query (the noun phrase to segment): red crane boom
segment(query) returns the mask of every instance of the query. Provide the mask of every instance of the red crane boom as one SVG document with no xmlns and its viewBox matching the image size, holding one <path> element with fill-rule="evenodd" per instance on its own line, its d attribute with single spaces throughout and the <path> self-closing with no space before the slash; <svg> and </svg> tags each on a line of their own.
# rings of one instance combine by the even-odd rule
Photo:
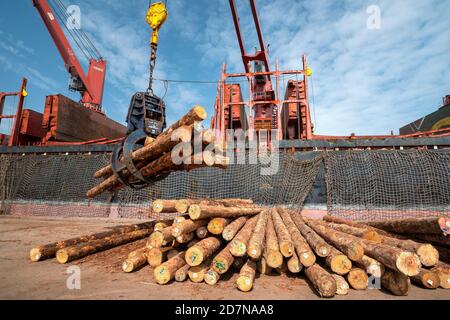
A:
<svg viewBox="0 0 450 320">
<path fill-rule="evenodd" d="M 89 60 L 89 68 L 86 75 L 73 49 L 60 26 L 50 6 L 46 0 L 33 0 L 33 4 L 38 11 L 52 38 L 64 62 L 65 66 L 71 77 L 70 90 L 81 92 L 81 103 L 86 107 L 101 113 L 101 109 L 106 71 L 107 62 L 101 58 Z"/>
</svg>

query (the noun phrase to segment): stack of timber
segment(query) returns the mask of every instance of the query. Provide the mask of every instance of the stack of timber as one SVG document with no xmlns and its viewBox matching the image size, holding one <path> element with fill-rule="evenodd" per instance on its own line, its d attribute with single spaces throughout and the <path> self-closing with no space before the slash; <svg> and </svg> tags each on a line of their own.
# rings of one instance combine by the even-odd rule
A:
<svg viewBox="0 0 450 320">
<path fill-rule="evenodd" d="M 150 179 L 159 175 L 176 171 L 189 171 L 201 167 L 212 166 L 222 168 L 226 168 L 230 160 L 223 156 L 223 151 L 224 143 L 220 142 L 211 129 L 205 130 L 201 127 L 201 122 L 206 119 L 207 115 L 205 110 L 201 106 L 196 106 L 180 119 L 167 129 L 155 139 L 148 138 L 145 146 L 135 151 L 131 154 L 131 158 L 137 168 L 143 177 Z M 116 191 L 124 187 L 117 176 L 114 174 L 111 164 L 100 169 L 95 173 L 94 177 L 105 179 L 87 192 L 87 197 L 93 198 L 107 191 Z M 127 168 L 121 170 L 121 176 L 133 180 L 134 178 Z M 174 161 L 174 154 L 178 161 Z"/>
<path fill-rule="evenodd" d="M 450 266 L 442 259 L 435 243 L 416 238 L 417 230 L 429 239 L 447 236 L 440 226 L 449 222 L 449 218 L 439 219 L 405 219 L 405 224 L 398 228 L 403 234 L 389 232 L 390 222 L 363 223 L 344 220 L 330 216 L 320 220 L 303 217 L 298 212 L 280 207 L 272 208 L 259 206 L 246 199 L 155 200 L 151 209 L 179 215 L 175 219 L 122 227 L 106 232 L 71 239 L 35 248 L 30 253 L 30 258 L 35 261 L 55 257 L 62 263 L 74 260 L 90 254 L 144 238 L 146 242 L 123 258 L 122 270 L 127 273 L 134 272 L 147 265 L 151 268 L 154 282 L 161 285 L 177 282 L 205 283 L 212 286 L 222 281 L 233 281 L 237 289 L 243 292 L 250 292 L 258 280 L 258 274 L 269 275 L 289 274 L 293 276 L 303 276 L 320 297 L 329 298 L 339 295 L 346 295 L 351 290 L 383 289 L 394 295 L 406 296 L 413 284 L 425 289 L 450 288 Z M 409 235 L 407 224 L 415 224 L 414 237 Z M 448 253 L 450 248 L 443 246 L 441 240 L 440 245 Z"/>
</svg>

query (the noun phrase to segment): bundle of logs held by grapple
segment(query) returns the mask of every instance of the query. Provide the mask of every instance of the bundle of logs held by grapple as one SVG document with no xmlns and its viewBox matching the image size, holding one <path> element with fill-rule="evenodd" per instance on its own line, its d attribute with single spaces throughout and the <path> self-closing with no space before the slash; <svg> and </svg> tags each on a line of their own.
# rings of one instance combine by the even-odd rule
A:
<svg viewBox="0 0 450 320">
<path fill-rule="evenodd" d="M 228 164 L 228 159 L 222 155 L 224 146 L 215 135 L 214 131 L 210 129 L 203 130 L 201 123 L 207 116 L 206 112 L 201 106 L 196 106 L 179 120 L 167 129 L 155 139 L 147 138 L 145 146 L 131 153 L 131 158 L 134 163 L 137 170 L 139 170 L 142 176 L 149 179 L 158 175 L 175 171 L 189 171 L 200 167 L 211 166 L 226 168 Z M 93 198 L 107 191 L 115 191 L 123 187 L 118 177 L 114 174 L 112 166 L 109 165 L 98 170 L 93 177 L 98 178 L 105 178 L 102 182 L 88 191 L 86 196 Z M 130 171 L 125 167 L 121 172 L 121 176 L 132 181 L 135 179 Z M 182 163 L 178 164 L 172 160 L 172 152 L 175 152 L 177 156 Z M 198 145 L 192 146 L 195 141 Z"/>
<path fill-rule="evenodd" d="M 443 261 L 449 262 L 449 242 L 446 235 L 450 218 L 405 219 L 397 221 L 374 222 L 370 224 L 356 223 L 327 216 L 324 220 L 308 219 L 293 211 L 282 208 L 265 208 L 255 205 L 249 200 L 231 199 L 226 200 L 158 200 L 153 202 L 153 210 L 162 213 L 181 213 L 172 222 L 158 223 L 149 238 L 146 247 L 131 253 L 123 264 L 123 270 L 129 272 L 147 263 L 154 268 L 153 273 L 155 283 L 166 284 L 173 280 L 180 281 L 204 282 L 211 285 L 216 284 L 224 274 L 235 271 L 239 274 L 236 280 L 237 289 L 246 292 L 252 289 L 256 274 L 283 273 L 299 274 L 303 272 L 321 297 L 332 297 L 336 295 L 347 294 L 349 289 L 362 290 L 377 284 L 396 295 L 407 295 L 412 282 L 424 288 L 450 288 L 450 266 Z M 408 233 L 414 231 L 414 235 L 400 236 L 386 230 Z M 445 246 L 436 246 L 435 242 Z"/>
</svg>

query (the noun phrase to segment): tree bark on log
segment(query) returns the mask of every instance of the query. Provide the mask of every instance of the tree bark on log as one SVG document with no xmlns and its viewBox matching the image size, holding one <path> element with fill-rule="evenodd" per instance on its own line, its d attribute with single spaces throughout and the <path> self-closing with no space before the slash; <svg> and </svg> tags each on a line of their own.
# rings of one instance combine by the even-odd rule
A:
<svg viewBox="0 0 450 320">
<path fill-rule="evenodd" d="M 241 269 L 239 275 L 236 282 L 238 289 L 244 292 L 246 292 L 250 291 L 253 287 L 253 285 L 256 273 L 256 263 L 251 260 L 249 258 Z"/>
<path fill-rule="evenodd" d="M 257 222 L 254 230 L 249 240 L 247 248 L 247 253 L 250 258 L 257 261 L 261 258 L 263 251 L 265 243 L 266 228 L 268 219 L 270 213 L 270 209 L 266 209 L 259 214 Z"/>
<path fill-rule="evenodd" d="M 210 269 L 205 273 L 204 279 L 205 283 L 206 283 L 209 285 L 214 285 L 218 282 L 220 278 L 220 274 L 215 271 L 216 270 Z"/>
<path fill-rule="evenodd" d="M 154 231 L 161 231 L 166 228 L 171 226 L 172 224 L 166 221 L 160 221 L 155 224 Z"/>
<path fill-rule="evenodd" d="M 267 219 L 267 224 L 265 232 L 266 232 L 265 237 L 265 253 L 266 253 L 265 257 L 268 265 L 273 268 L 279 268 L 282 264 L 284 259 L 279 249 L 279 243 L 274 226 L 271 215 L 269 212 Z"/>
<path fill-rule="evenodd" d="M 289 259 L 288 257 L 287 266 L 289 271 L 294 274 L 299 273 L 303 269 L 303 265 L 300 262 L 296 253 L 294 251 L 293 254 Z"/>
<path fill-rule="evenodd" d="M 185 265 L 178 269 L 175 273 L 175 281 L 179 282 L 183 282 L 187 280 L 188 276 L 188 272 L 191 267 L 187 264 L 185 264 Z"/>
<path fill-rule="evenodd" d="M 131 258 L 135 256 L 137 256 L 143 254 L 147 254 L 148 250 L 146 247 L 142 247 L 142 248 L 137 249 L 133 251 L 128 254 L 127 258 Z"/>
<path fill-rule="evenodd" d="M 189 215 L 192 220 L 196 220 L 203 219 L 220 217 L 225 218 L 231 218 L 243 216 L 250 216 L 259 214 L 262 210 L 261 208 L 253 207 L 232 207 L 214 206 L 194 205 L 189 206 Z"/>
<path fill-rule="evenodd" d="M 172 251 L 172 247 L 164 247 L 162 248 L 153 248 L 149 250 L 148 249 L 147 257 L 147 261 L 150 266 L 154 268 L 160 265 L 166 261 L 167 259 L 167 254 L 171 249 Z"/>
<path fill-rule="evenodd" d="M 367 230 L 367 228 L 362 228 L 351 226 L 344 224 L 340 224 L 334 223 L 329 223 L 325 224 L 329 227 L 335 230 L 349 234 L 361 238 L 372 241 L 376 243 L 381 243 L 381 236 L 375 231 L 371 230 Z"/>
<path fill-rule="evenodd" d="M 194 232 L 190 232 L 192 233 L 185 233 L 175 238 L 176 242 L 180 244 L 184 244 L 189 243 L 192 239 L 193 241 L 194 236 Z"/>
<path fill-rule="evenodd" d="M 321 297 L 328 298 L 334 297 L 336 293 L 337 289 L 337 285 L 334 279 L 327 271 L 317 264 L 314 264 L 305 269 L 305 274 L 310 282 L 311 282 L 318 293 Z"/>
<path fill-rule="evenodd" d="M 174 278 L 177 271 L 185 265 L 185 252 L 180 252 L 179 254 L 165 262 L 159 266 L 154 269 L 154 277 L 156 282 L 161 285 L 166 284 Z"/>
<path fill-rule="evenodd" d="M 353 289 L 358 290 L 366 290 L 368 286 L 368 276 L 366 272 L 362 269 L 358 268 L 353 268 L 348 272 L 347 276 L 347 280 L 349 284 Z"/>
<path fill-rule="evenodd" d="M 135 162 L 143 161 L 155 156 L 162 154 L 169 151 L 174 147 L 171 145 L 172 139 L 172 133 L 179 128 L 185 126 L 192 126 L 196 121 L 200 122 L 206 119 L 207 115 L 205 109 L 199 106 L 196 106 L 180 119 L 167 129 L 160 135 L 150 144 L 144 147 L 133 152 L 131 156 L 132 160 Z M 112 167 L 113 166 L 109 165 L 96 172 L 94 176 L 98 178 L 109 176 L 113 174 Z"/>
<path fill-rule="evenodd" d="M 323 258 L 328 256 L 331 251 L 330 245 L 320 236 L 312 229 L 306 224 L 299 214 L 292 214 L 291 216 L 297 227 L 301 233 L 310 246 L 318 256 Z"/>
<path fill-rule="evenodd" d="M 201 226 L 203 227 L 199 227 L 196 231 L 196 235 L 199 239 L 203 239 L 208 236 L 208 231 L 206 226 Z"/>
<path fill-rule="evenodd" d="M 214 218 L 212 219 L 211 219 L 207 226 L 208 231 L 212 234 L 215 235 L 221 235 L 225 227 L 231 223 L 232 219 L 226 218 Z"/>
<path fill-rule="evenodd" d="M 394 270 L 387 269 L 381 278 L 381 285 L 395 295 L 400 296 L 405 296 L 408 294 L 410 287 L 410 278 L 401 273 L 393 271 Z"/>
<path fill-rule="evenodd" d="M 202 240 L 187 250 L 185 258 L 186 258 L 186 263 L 192 266 L 197 266 L 210 257 L 218 250 L 221 244 L 220 240 L 214 237 L 209 237 Z"/>
<path fill-rule="evenodd" d="M 172 230 L 173 226 L 169 226 L 171 227 L 164 228 L 163 230 L 154 232 L 150 235 L 147 246 L 147 248 L 151 249 L 152 248 L 157 248 L 165 246 L 170 244 L 174 241 L 174 237 L 172 235 Z"/>
<path fill-rule="evenodd" d="M 246 223 L 236 235 L 231 242 L 230 251 L 234 257 L 242 257 L 246 255 L 248 242 L 256 225 L 257 219 L 258 221 L 258 216 L 246 220 L 248 221 Z"/>
<path fill-rule="evenodd" d="M 55 257 L 57 251 L 64 248 L 76 245 L 87 242 L 93 240 L 97 240 L 116 235 L 123 234 L 137 230 L 148 229 L 152 231 L 154 226 L 154 222 L 145 222 L 147 223 L 136 224 L 116 227 L 111 230 L 93 234 L 77 237 L 40 246 L 31 249 L 29 255 L 31 261 L 36 262 Z"/>
<path fill-rule="evenodd" d="M 307 219 L 309 220 L 305 220 L 308 225 L 328 242 L 344 253 L 350 260 L 354 261 L 358 261 L 364 254 L 364 250 L 361 244 L 362 239 L 353 236 L 333 229 L 325 226 L 325 224 L 317 220 Z"/>
<path fill-rule="evenodd" d="M 308 267 L 314 265 L 316 261 L 316 257 L 311 248 L 298 229 L 293 221 L 289 212 L 284 210 L 280 208 L 278 211 L 285 225 L 289 232 L 295 248 L 297 254 L 300 261 L 303 266 Z"/>
<path fill-rule="evenodd" d="M 411 234 L 407 236 L 416 239 L 423 242 L 429 243 L 433 245 L 438 245 L 443 246 L 449 249 L 450 249 L 450 237 L 448 236 L 439 235 L 419 234 Z"/>
<path fill-rule="evenodd" d="M 438 275 L 436 272 L 432 271 L 422 268 L 419 274 L 415 276 L 411 277 L 411 281 L 420 286 L 426 288 L 431 289 L 435 289 L 439 287 L 440 285 L 440 280 Z"/>
<path fill-rule="evenodd" d="M 200 227 L 205 226 L 208 224 L 208 220 L 198 220 L 194 221 L 189 219 L 186 220 L 181 222 L 182 223 L 174 224 L 172 227 L 172 235 L 173 237 L 177 237 L 181 235 L 186 233 L 190 233 L 195 231 Z"/>
<path fill-rule="evenodd" d="M 337 287 L 336 291 L 336 295 L 347 295 L 350 288 L 348 283 L 343 276 L 342 276 L 335 274 L 331 274 L 331 275 L 334 279 L 336 282 L 336 287 Z"/>
<path fill-rule="evenodd" d="M 434 246 L 437 251 L 438 251 L 439 255 L 439 260 L 442 262 L 446 263 L 450 263 L 450 249 L 448 248 L 438 246 Z"/>
<path fill-rule="evenodd" d="M 334 247 L 331 247 L 330 254 L 325 258 L 325 262 L 328 267 L 335 273 L 339 275 L 344 275 L 348 273 L 352 268 L 353 266 L 351 260 L 345 255 Z"/>
<path fill-rule="evenodd" d="M 249 199 L 218 199 L 214 200 L 206 199 L 181 199 L 177 201 L 176 208 L 177 212 L 182 213 L 186 213 L 191 205 L 197 205 L 214 206 L 237 207 L 241 206 L 242 207 L 250 207 L 254 206 L 253 201 Z"/>
<path fill-rule="evenodd" d="M 434 217 L 430 218 L 409 218 L 392 220 L 380 221 L 372 221 L 365 223 L 368 225 L 391 232 L 403 234 L 409 234 L 413 233 L 422 234 L 448 235 L 450 227 L 450 218 L 442 217 Z"/>
<path fill-rule="evenodd" d="M 271 274 L 272 270 L 273 269 L 269 266 L 268 265 L 266 261 L 266 258 L 263 256 L 257 263 L 257 270 L 260 274 L 264 275 L 268 275 Z M 239 268 L 238 268 L 239 270 L 241 269 Z"/>
<path fill-rule="evenodd" d="M 239 231 L 244 226 L 247 221 L 247 217 L 243 216 L 245 217 L 240 217 L 236 219 L 224 228 L 223 232 L 222 233 L 222 237 L 227 241 L 231 241 Z"/>
<path fill-rule="evenodd" d="M 383 264 L 382 264 L 378 261 L 372 258 L 365 255 L 362 258 L 354 263 L 358 266 L 366 270 L 366 273 L 375 277 L 382 278 L 380 277 L 384 274 L 385 268 Z"/>
<path fill-rule="evenodd" d="M 295 254 L 295 250 L 291 236 L 278 211 L 276 210 L 272 210 L 271 215 L 276 233 L 279 241 L 279 245 L 280 251 L 284 257 L 289 258 Z"/>
<path fill-rule="evenodd" d="M 211 268 L 219 274 L 223 274 L 227 272 L 233 265 L 234 261 L 234 256 L 231 254 L 230 249 L 231 244 L 230 243 L 216 255 L 213 260 Z"/>
<path fill-rule="evenodd" d="M 123 234 L 116 235 L 97 240 L 93 240 L 86 242 L 73 246 L 68 247 L 61 249 L 56 252 L 56 257 L 58 262 L 63 264 L 79 259 L 88 255 L 107 250 L 120 245 L 142 239 L 146 237 L 150 234 L 151 230 L 147 229 L 143 229 Z"/>
<path fill-rule="evenodd" d="M 396 247 L 392 247 L 384 244 L 377 244 L 365 239 L 361 239 L 361 243 L 364 249 L 365 254 L 370 257 L 378 261 L 383 264 L 387 267 L 394 270 L 398 271 L 408 276 L 412 276 L 416 275 L 420 272 L 421 264 L 419 257 L 414 253 L 407 251 L 401 249 Z"/>
</svg>

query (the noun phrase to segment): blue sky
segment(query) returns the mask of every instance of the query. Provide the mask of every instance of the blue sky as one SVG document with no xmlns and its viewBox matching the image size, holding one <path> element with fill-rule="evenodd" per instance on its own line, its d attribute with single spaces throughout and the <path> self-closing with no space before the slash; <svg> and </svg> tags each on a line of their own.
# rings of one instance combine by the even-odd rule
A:
<svg viewBox="0 0 450 320">
<path fill-rule="evenodd" d="M 314 120 L 317 134 L 387 134 L 420 117 L 438 109 L 443 95 L 450 93 L 450 35 L 450 0 L 398 0 L 338 1 L 324 0 L 304 1 L 282 0 L 256 0 L 265 40 L 270 46 L 271 63 L 279 59 L 281 69 L 299 69 L 301 53 L 306 53 L 313 73 L 310 97 L 315 109 Z M 222 63 L 227 62 L 229 72 L 240 72 L 243 68 L 228 2 L 224 0 L 168 0 L 169 18 L 161 31 L 156 74 L 157 78 L 188 80 L 219 80 Z M 146 0 L 62 0 L 67 5 L 75 4 L 81 7 L 81 25 L 109 63 L 103 105 L 107 115 L 120 122 L 124 121 L 130 98 L 135 91 L 145 90 L 148 76 L 148 41 L 151 31 L 145 22 Z M 29 96 L 26 101 L 26 107 L 42 112 L 46 94 L 62 93 L 78 101 L 78 95 L 67 91 L 68 77 L 60 57 L 31 0 L 0 1 L 0 91 L 16 91 L 23 75 L 29 78 Z M 173 121 L 183 114 L 195 104 L 204 105 L 212 115 L 216 84 L 170 83 L 165 97 L 169 121 Z M 240 13 L 247 48 L 250 52 L 258 44 L 247 0 L 236 0 Z M 377 5 L 381 10 L 381 29 L 369 30 L 365 24 L 369 16 L 365 10 L 371 5 Z M 156 83 L 156 93 L 163 96 L 165 92 L 162 83 Z M 15 100 L 8 100 L 6 109 L 12 109 Z M 1 130 L 6 133 L 9 128 L 5 120 Z"/>
</svg>

